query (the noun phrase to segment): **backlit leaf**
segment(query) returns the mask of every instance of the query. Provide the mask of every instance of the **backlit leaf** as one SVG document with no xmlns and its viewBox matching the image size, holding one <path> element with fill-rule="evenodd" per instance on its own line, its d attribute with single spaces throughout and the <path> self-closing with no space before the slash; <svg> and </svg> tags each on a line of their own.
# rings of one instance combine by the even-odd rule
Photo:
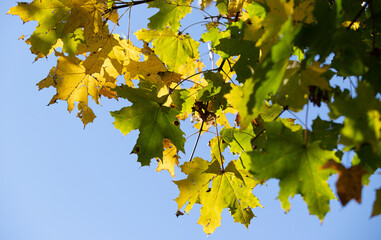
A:
<svg viewBox="0 0 381 240">
<path fill-rule="evenodd" d="M 335 101 L 331 104 L 329 106 L 331 110 L 330 115 L 331 118 L 335 119 L 341 116 L 345 116 L 344 125 L 341 131 L 341 135 L 340 142 L 348 146 L 359 147 L 362 145 L 367 143 L 371 145 L 374 152 L 376 151 L 381 132 L 381 122 L 380 118 L 381 106 L 381 102 L 375 97 L 372 89 L 367 84 L 360 83 L 357 89 L 357 96 L 354 98 L 350 97 L 347 92 L 335 97 Z"/>
<path fill-rule="evenodd" d="M 189 64 L 189 59 L 197 58 L 199 57 L 198 50 L 198 42 L 194 41 L 189 35 L 184 35 L 175 33 L 174 31 L 168 28 L 166 28 L 160 31 L 148 30 L 143 29 L 135 33 L 135 34 L 139 40 L 143 40 L 148 42 L 152 42 L 155 53 L 159 55 L 159 57 L 167 66 L 169 71 L 173 71 L 187 75 L 187 73 L 177 72 L 184 64 Z M 193 73 L 196 67 L 193 66 Z"/>
<path fill-rule="evenodd" d="M 135 146 L 131 152 L 138 155 L 138 161 L 143 165 L 150 165 L 150 160 L 155 157 L 163 159 L 163 143 L 164 139 L 169 139 L 178 150 L 184 152 L 184 146 L 185 140 L 183 136 L 184 134 L 180 129 L 178 120 L 175 118 L 179 112 L 178 110 L 162 105 L 165 101 L 165 96 L 161 98 L 157 98 L 157 89 L 155 85 L 148 85 L 140 83 L 140 88 L 136 89 L 124 85 L 120 87 L 116 88 L 119 97 L 128 99 L 133 105 L 129 107 L 125 107 L 118 111 L 111 112 L 111 114 L 115 119 L 114 125 L 118 129 L 125 135 L 138 128 L 140 133 Z"/>
<path fill-rule="evenodd" d="M 257 183 L 253 181 L 244 182 L 244 178 L 236 166 L 235 161 L 230 162 L 223 172 L 221 169 L 219 163 L 215 161 L 211 163 L 199 158 L 195 158 L 190 162 L 185 163 L 181 166 L 182 172 L 188 175 L 187 179 L 174 182 L 179 186 L 180 193 L 179 197 L 175 199 L 178 205 L 179 210 L 185 205 L 185 211 L 189 213 L 195 203 L 203 205 L 201 209 L 201 215 L 198 223 L 204 226 L 205 233 L 210 234 L 220 225 L 222 209 L 228 208 L 233 216 L 234 220 L 243 224 L 247 227 L 254 216 L 251 209 L 260 206 L 257 198 L 252 194 L 252 190 Z"/>
<path fill-rule="evenodd" d="M 58 100 L 63 100 L 68 102 L 68 111 L 71 112 L 74 108 L 75 102 L 79 103 L 78 106 L 79 112 L 79 116 L 84 124 L 85 125 L 92 121 L 95 117 L 92 110 L 88 106 L 88 97 L 91 96 L 96 103 L 99 103 L 100 93 L 101 89 L 106 83 L 106 79 L 99 75 L 92 75 L 88 74 L 86 69 L 83 65 L 83 62 L 77 58 L 61 56 L 58 60 L 57 66 L 51 70 L 49 76 L 43 80 L 38 85 L 39 89 L 46 88 L 52 86 L 56 88 L 57 92 L 51 100 L 49 104 L 53 104 Z"/>
<path fill-rule="evenodd" d="M 157 159 L 158 163 L 158 167 L 157 167 L 156 171 L 159 172 L 163 170 L 167 170 L 174 179 L 175 177 L 175 166 L 180 164 L 179 163 L 179 159 L 178 152 L 176 148 L 168 139 L 164 139 L 163 143 L 164 147 L 163 158 L 161 159 Z"/>
<path fill-rule="evenodd" d="M 166 27 L 166 26 L 170 26 L 174 31 L 178 30 L 180 26 L 180 20 L 185 17 L 185 15 L 191 12 L 190 3 L 191 5 L 192 0 L 156 0 L 151 2 L 147 5 L 151 8 L 158 8 L 159 12 L 149 18 L 150 22 L 148 25 L 149 28 L 153 30 L 160 30 Z"/>
<path fill-rule="evenodd" d="M 319 146 L 319 142 L 314 142 L 304 143 L 304 131 L 300 130 L 293 132 L 288 128 L 279 122 L 267 122 L 265 126 L 267 138 L 267 143 L 262 152 L 256 151 L 248 152 L 241 155 L 245 165 L 255 177 L 261 180 L 266 180 L 272 178 L 279 179 L 280 190 L 278 198 L 282 202 L 282 206 L 287 212 L 290 208 L 289 197 L 293 197 L 296 194 L 301 194 L 308 206 L 310 213 L 316 215 L 322 220 L 330 208 L 329 202 L 334 196 L 327 182 L 330 172 L 321 169 L 324 163 L 330 159 L 337 159 L 333 151 L 322 150 Z"/>
</svg>

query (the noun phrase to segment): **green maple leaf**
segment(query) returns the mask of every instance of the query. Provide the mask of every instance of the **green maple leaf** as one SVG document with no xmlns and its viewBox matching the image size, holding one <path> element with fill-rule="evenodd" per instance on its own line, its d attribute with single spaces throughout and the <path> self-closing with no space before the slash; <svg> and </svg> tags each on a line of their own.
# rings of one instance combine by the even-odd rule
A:
<svg viewBox="0 0 381 240">
<path fill-rule="evenodd" d="M 320 141 L 320 147 L 323 149 L 328 150 L 332 150 L 336 148 L 338 143 L 339 138 L 339 134 L 343 126 L 343 124 L 335 123 L 332 121 L 327 121 L 321 120 L 319 116 L 313 121 L 312 127 L 313 133 L 312 131 L 312 136 L 316 141 Z"/>
<path fill-rule="evenodd" d="M 268 105 L 263 106 L 260 112 L 260 117 L 256 118 L 257 124 L 250 124 L 244 129 L 228 127 L 224 127 L 221 131 L 221 136 L 226 144 L 229 146 L 231 153 L 235 154 L 239 154 L 244 151 L 250 151 L 258 147 L 262 146 L 266 141 L 266 137 L 262 134 L 263 130 L 263 122 L 269 122 L 274 120 L 282 112 L 282 108 L 278 105 L 274 104 L 272 106 Z"/>
<path fill-rule="evenodd" d="M 280 187 L 279 198 L 282 203 L 282 207 L 287 211 L 290 209 L 289 196 L 293 196 L 300 193 L 308 205 L 310 213 L 316 215 L 322 220 L 329 210 L 329 202 L 334 196 L 327 182 L 330 172 L 326 170 L 322 170 L 321 166 L 330 159 L 337 159 L 333 151 L 322 150 L 319 146 L 319 141 L 304 143 L 304 129 L 293 131 L 279 122 L 267 122 L 265 126 L 267 138 L 267 143 L 262 152 L 256 151 L 243 153 L 241 156 L 245 165 L 255 177 L 261 180 L 266 180 L 272 178 L 280 179 L 279 183 Z"/>
<path fill-rule="evenodd" d="M 294 61 L 290 61 L 285 71 L 282 82 L 277 92 L 271 99 L 275 102 L 283 106 L 288 106 L 291 110 L 295 111 L 299 111 L 303 109 L 304 105 L 307 104 L 309 92 L 310 92 L 309 87 L 313 86 L 323 90 L 329 91 L 331 88 L 329 84 L 329 80 L 323 74 L 327 73 L 329 66 L 325 65 L 321 68 L 319 63 L 313 62 L 311 65 L 304 69 L 302 69 L 299 63 Z M 299 94 L 295 94 L 296 91 Z"/>
<path fill-rule="evenodd" d="M 368 173 L 369 173 L 373 174 L 377 169 L 381 168 L 381 142 L 379 141 L 377 145 L 376 151 L 374 151 L 372 145 L 368 144 L 364 144 L 358 149 L 356 149 L 356 152 L 360 161 L 359 164 L 364 167 L 364 169 L 368 171 Z"/>
<path fill-rule="evenodd" d="M 226 83 L 221 73 L 206 72 L 204 75 L 205 79 L 208 83 L 209 84 L 205 87 L 199 90 L 198 95 L 198 99 L 206 102 L 211 100 L 212 104 L 214 112 L 215 112 L 220 109 L 224 110 L 225 109 L 226 109 L 227 102 L 225 98 L 224 99 L 224 95 L 230 91 L 231 89 L 230 83 Z"/>
<path fill-rule="evenodd" d="M 351 98 L 348 91 L 335 97 L 335 101 L 329 105 L 331 111 L 329 114 L 332 119 L 335 119 L 341 116 L 345 116 L 344 125 L 341 131 L 341 135 L 340 142 L 347 146 L 359 148 L 362 144 L 369 144 L 372 146 L 373 152 L 376 152 L 377 147 L 381 134 L 381 123 L 380 119 L 381 113 L 381 102 L 376 98 L 372 88 L 364 83 L 360 82 L 357 88 L 357 94 L 356 98 Z"/>
<path fill-rule="evenodd" d="M 254 76 L 245 82 L 254 82 L 254 87 L 247 90 L 252 92 L 246 106 L 249 114 L 252 114 L 259 110 L 262 105 L 264 104 L 264 100 L 268 99 L 270 94 L 275 94 L 279 88 L 282 80 L 283 80 L 284 74 L 289 62 L 289 58 L 292 53 L 292 43 L 294 38 L 298 31 L 299 30 L 292 25 L 291 21 L 287 21 L 284 25 L 282 30 L 283 37 L 272 47 L 270 52 L 266 55 L 262 63 L 258 65 L 255 69 Z"/>
<path fill-rule="evenodd" d="M 260 55 L 260 50 L 255 45 L 255 39 L 249 39 L 245 38 L 246 24 L 242 21 L 238 22 L 233 22 L 228 24 L 227 30 L 223 34 L 219 33 L 218 45 L 216 40 L 215 45 L 216 53 L 220 55 L 221 57 L 226 58 L 230 56 L 240 56 L 238 60 L 234 65 L 233 68 L 237 74 L 237 81 L 241 83 L 245 82 L 247 78 L 252 77 L 252 66 L 256 65 Z M 212 42 L 214 35 L 205 34 Z"/>
<path fill-rule="evenodd" d="M 250 124 L 246 129 L 242 130 L 238 128 L 226 127 L 224 127 L 221 131 L 221 136 L 225 142 L 229 145 L 230 151 L 230 152 L 234 154 L 238 154 L 242 152 L 243 151 L 248 151 L 252 150 L 251 139 L 253 139 L 255 136 L 253 129 L 253 128 Z"/>
<path fill-rule="evenodd" d="M 190 162 L 184 163 L 181 167 L 182 172 L 188 175 L 187 179 L 175 181 L 180 191 L 179 197 L 175 199 L 178 205 L 179 210 L 185 205 L 185 211 L 189 213 L 195 203 L 203 205 L 201 209 L 201 215 L 198 223 L 204 226 L 204 232 L 209 234 L 215 231 L 216 227 L 220 226 L 221 214 L 224 207 L 229 209 L 235 221 L 244 224 L 247 228 L 254 215 L 251 209 L 260 206 L 258 199 L 252 194 L 252 190 L 257 182 L 245 175 L 243 170 L 239 169 L 235 161 L 231 161 L 223 172 L 218 161 L 209 162 L 200 158 L 195 158 Z M 212 186 L 209 188 L 210 182 Z"/>
<path fill-rule="evenodd" d="M 183 136 L 184 134 L 179 127 L 179 123 L 175 116 L 179 114 L 179 110 L 174 109 L 163 105 L 167 96 L 160 98 L 157 97 L 157 89 L 155 85 L 146 85 L 140 82 L 138 90 L 124 85 L 120 87 L 116 88 L 118 96 L 129 100 L 133 105 L 129 107 L 125 107 L 118 111 L 111 112 L 111 114 L 115 119 L 114 126 L 124 134 L 128 134 L 131 130 L 139 129 L 139 136 L 132 152 L 138 155 L 138 161 L 143 165 L 149 165 L 151 159 L 157 157 L 161 159 L 163 158 L 163 139 L 169 139 L 178 150 L 184 152 L 184 146 L 185 140 Z"/>
<path fill-rule="evenodd" d="M 190 3 L 191 5 L 192 0 L 173 0 L 169 1 L 165 0 L 156 0 L 151 2 L 147 5 L 151 8 L 158 8 L 160 11 L 149 18 L 150 21 L 148 25 L 149 28 L 155 30 L 160 30 L 166 27 L 166 26 L 170 26 L 174 31 L 178 30 L 180 26 L 180 20 L 184 18 L 187 14 L 191 12 Z"/>
<path fill-rule="evenodd" d="M 167 65 L 169 71 L 175 71 L 179 70 L 179 68 L 188 63 L 190 58 L 199 58 L 198 47 L 199 43 L 194 40 L 188 35 L 177 34 L 172 30 L 168 28 L 164 29 L 159 31 L 143 29 L 135 33 L 135 34 L 139 40 L 143 40 L 148 42 L 152 42 L 153 48 L 156 54 L 158 54 L 160 59 Z"/>
<path fill-rule="evenodd" d="M 228 58 L 230 55 L 227 54 L 222 51 L 217 50 L 216 47 L 216 46 L 220 44 L 220 39 L 229 38 L 231 34 L 227 31 L 220 31 L 220 29 L 216 27 L 213 27 L 203 34 L 202 35 L 201 41 L 206 42 L 211 42 L 211 48 L 219 55 L 223 58 Z"/>
</svg>

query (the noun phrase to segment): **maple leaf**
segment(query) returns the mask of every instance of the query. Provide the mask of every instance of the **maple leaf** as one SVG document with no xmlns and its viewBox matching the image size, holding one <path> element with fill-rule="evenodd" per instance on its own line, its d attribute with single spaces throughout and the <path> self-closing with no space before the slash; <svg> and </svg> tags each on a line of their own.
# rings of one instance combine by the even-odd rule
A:
<svg viewBox="0 0 381 240">
<path fill-rule="evenodd" d="M 84 61 L 83 64 L 88 74 L 100 73 L 102 68 L 111 76 L 115 78 L 122 74 L 126 71 L 125 66 L 131 61 L 135 61 L 139 60 L 140 49 L 134 46 L 133 46 L 131 42 L 121 38 L 118 34 L 113 34 L 105 37 L 98 44 L 97 51 L 92 52 Z"/>
<path fill-rule="evenodd" d="M 71 9 L 70 14 L 66 19 L 66 23 L 62 31 L 65 34 L 73 32 L 79 28 L 84 28 L 84 38 L 87 43 L 99 40 L 104 36 L 109 35 L 107 26 L 103 20 L 104 6 L 103 4 L 107 1 L 91 0 L 59 0 Z"/>
<path fill-rule="evenodd" d="M 285 71 L 282 82 L 277 92 L 271 99 L 275 102 L 283 106 L 288 106 L 291 110 L 298 111 L 302 110 L 304 106 L 308 101 L 308 95 L 310 91 L 311 86 L 317 87 L 320 89 L 328 91 L 332 89 L 329 84 L 329 79 L 321 75 L 327 73 L 329 66 L 327 65 L 320 67 L 320 63 L 314 62 L 309 66 L 302 70 L 300 64 L 294 61 L 290 61 Z M 292 94 L 296 91 L 301 94 Z"/>
<path fill-rule="evenodd" d="M 276 0 L 269 0 L 265 2 L 270 9 L 264 20 L 262 24 L 265 30 L 265 31 L 259 40 L 257 41 L 256 46 L 260 46 L 265 56 L 269 50 L 269 46 L 271 46 L 275 43 L 279 41 L 279 35 L 284 34 L 283 25 L 288 24 L 289 21 L 293 13 L 294 9 L 293 10 L 294 1 Z"/>
<path fill-rule="evenodd" d="M 156 171 L 159 172 L 163 170 L 167 170 L 174 179 L 175 177 L 175 166 L 180 164 L 179 163 L 179 159 L 178 152 L 176 148 L 168 139 L 164 139 L 163 144 L 164 146 L 163 159 L 157 159 L 158 163 L 158 167 L 157 167 Z"/>
<path fill-rule="evenodd" d="M 343 206 L 345 206 L 351 199 L 355 199 L 359 203 L 361 203 L 362 181 L 362 176 L 367 172 L 359 165 L 353 166 L 348 169 L 343 166 L 342 164 L 338 163 L 333 160 L 330 160 L 321 167 L 323 168 L 330 168 L 335 170 L 338 172 L 339 176 L 338 180 L 336 184 L 337 189 L 337 193 Z"/>
<path fill-rule="evenodd" d="M 246 79 L 252 76 L 253 69 L 252 66 L 256 65 L 259 59 L 260 53 L 260 49 L 255 46 L 255 39 L 250 38 L 250 39 L 244 38 L 248 28 L 245 23 L 241 21 L 239 22 L 233 22 L 228 25 L 226 32 L 220 37 L 226 37 L 219 39 L 219 44 L 215 48 L 220 56 L 224 58 L 228 58 L 230 56 L 239 56 L 238 60 L 234 64 L 233 69 L 237 74 L 237 81 L 241 83 L 245 83 Z"/>
<path fill-rule="evenodd" d="M 135 60 L 130 61 L 126 68 L 125 80 L 128 86 L 132 79 L 137 79 L 147 81 L 158 86 L 159 89 L 165 85 L 169 87 L 173 83 L 178 83 L 181 79 L 181 75 L 177 73 L 168 71 L 168 70 L 164 64 L 157 56 L 152 49 L 148 47 L 148 44 L 144 44 L 142 51 L 145 58 L 142 62 Z"/>
<path fill-rule="evenodd" d="M 329 202 L 334 196 L 327 182 L 330 172 L 325 170 L 320 169 L 323 164 L 330 159 L 337 159 L 333 151 L 322 150 L 319 146 L 319 142 L 309 142 L 306 146 L 304 142 L 304 130 L 299 130 L 293 131 L 279 122 L 264 122 L 267 138 L 267 143 L 261 152 L 257 151 L 246 152 L 241 155 L 245 165 L 253 174 L 257 178 L 261 180 L 266 180 L 272 178 L 276 178 L 280 180 L 279 184 L 280 188 L 279 197 L 283 207 L 287 212 L 290 208 L 289 197 L 299 193 L 307 203 L 310 213 L 316 215 L 322 220 L 329 209 Z"/>
<path fill-rule="evenodd" d="M 373 150 L 373 146 L 369 144 L 365 144 L 361 145 L 359 149 L 356 149 L 357 156 L 358 156 L 360 160 L 359 164 L 367 171 L 370 173 L 374 173 L 377 169 L 381 168 L 381 142 L 379 141 L 376 147 L 376 151 Z"/>
<path fill-rule="evenodd" d="M 198 47 L 199 43 L 194 40 L 188 35 L 178 34 L 168 28 L 159 31 L 143 29 L 135 33 L 136 37 L 140 40 L 143 40 L 148 42 L 152 42 L 153 48 L 156 54 L 158 54 L 160 59 L 165 63 L 169 71 L 174 71 L 186 75 L 189 73 L 184 73 L 177 71 L 185 64 L 190 64 L 189 59 L 199 58 Z M 192 73 L 196 69 L 194 64 L 192 67 Z"/>
<path fill-rule="evenodd" d="M 226 83 L 221 73 L 206 72 L 204 75 L 205 79 L 208 83 L 209 84 L 198 91 L 198 99 L 202 101 L 207 102 L 209 101 L 212 102 L 213 108 L 213 112 L 216 112 L 221 109 L 223 110 L 226 109 L 227 102 L 225 98 L 224 99 L 224 95 L 230 91 L 231 89 L 230 83 Z"/>
<path fill-rule="evenodd" d="M 60 33 L 55 30 L 64 28 L 63 20 L 67 19 L 67 15 L 70 10 L 62 1 L 58 0 L 35 0 L 30 3 L 21 2 L 16 6 L 9 10 L 8 14 L 17 15 L 21 18 L 24 23 L 30 21 L 38 21 L 39 23 L 34 32 L 31 36 L 27 41 L 31 44 L 31 52 L 39 56 L 39 57 L 43 57 L 49 54 L 51 49 L 57 42 L 61 35 Z"/>
<path fill-rule="evenodd" d="M 132 152 L 138 155 L 138 161 L 143 165 L 149 165 L 151 159 L 156 157 L 163 159 L 163 139 L 169 139 L 178 150 L 184 152 L 184 146 L 185 140 L 183 136 L 184 134 L 179 127 L 179 122 L 175 116 L 179 114 L 178 110 L 163 105 L 167 96 L 164 96 L 160 98 L 157 97 L 157 87 L 154 85 L 148 85 L 145 83 L 141 82 L 138 89 L 132 88 L 125 85 L 116 88 L 118 97 L 125 98 L 134 104 L 129 107 L 125 107 L 118 111 L 111 112 L 111 114 L 115 119 L 114 126 L 118 129 L 125 135 L 135 129 L 139 129 L 139 136 Z"/>
<path fill-rule="evenodd" d="M 38 21 L 38 25 L 30 38 L 25 41 L 31 45 L 31 52 L 37 55 L 37 58 L 45 57 L 52 52 L 52 50 L 58 47 L 57 43 L 62 39 L 63 50 L 74 56 L 78 52 L 83 53 L 87 51 L 92 52 L 97 50 L 96 46 L 92 44 L 99 41 L 104 37 L 108 35 L 108 27 L 103 18 L 104 11 L 103 6 L 104 1 L 94 0 L 35 0 L 30 3 L 19 3 L 17 7 L 11 8 L 8 14 L 19 15 L 24 22 L 33 21 Z M 88 45 L 92 47 L 87 49 Z"/>
<path fill-rule="evenodd" d="M 175 199 L 178 205 L 178 211 L 185 205 L 185 210 L 188 214 L 195 203 L 203 205 L 201 209 L 201 215 L 198 223 L 204 227 L 204 232 L 208 234 L 212 233 L 220 224 L 222 210 L 228 207 L 235 221 L 244 224 L 247 228 L 254 215 L 251 209 L 260 206 L 258 199 L 252 193 L 252 189 L 256 186 L 257 182 L 240 173 L 235 161 L 231 161 L 223 172 L 218 162 L 214 160 L 212 163 L 200 158 L 194 158 L 192 161 L 184 163 L 181 167 L 182 172 L 188 175 L 186 179 L 175 182 L 180 191 L 179 197 Z"/>
<path fill-rule="evenodd" d="M 320 147 L 323 149 L 328 150 L 332 150 L 336 148 L 337 148 L 339 138 L 339 134 L 343 126 L 343 124 L 336 123 L 332 121 L 327 121 L 321 120 L 319 116 L 313 121 L 312 128 L 312 136 L 314 140 L 319 141 L 320 139 Z"/>
<path fill-rule="evenodd" d="M 74 108 L 75 102 L 79 102 L 78 107 L 79 113 L 77 116 L 81 118 L 82 122 L 86 125 L 94 120 L 95 116 L 92 110 L 88 106 L 88 96 L 91 96 L 95 102 L 99 104 L 100 91 L 107 83 L 106 79 L 99 74 L 89 75 L 86 69 L 83 65 L 83 63 L 80 59 L 73 57 L 60 56 L 57 61 L 57 66 L 51 69 L 49 76 L 37 84 L 40 90 L 52 86 L 56 88 L 57 92 L 51 100 L 49 104 L 53 104 L 58 100 L 63 100 L 68 102 L 68 111 L 71 112 Z"/>
<path fill-rule="evenodd" d="M 252 150 L 252 146 L 250 142 L 255 136 L 253 129 L 251 125 L 249 125 L 246 129 L 242 130 L 238 128 L 231 128 L 233 127 L 228 128 L 226 127 L 221 130 L 221 135 L 224 141 L 225 142 L 229 145 L 230 151 L 230 152 L 234 154 L 238 154 L 242 152 L 243 151 L 247 151 Z"/>
<path fill-rule="evenodd" d="M 184 18 L 187 14 L 191 12 L 191 8 L 190 3 L 191 5 L 192 0 L 158 0 L 149 2 L 148 7 L 151 8 L 158 8 L 160 11 L 149 18 L 150 22 L 149 21 L 148 28 L 156 30 L 160 30 L 166 27 L 166 26 L 170 26 L 174 31 L 178 30 L 180 26 L 180 20 Z"/>
<path fill-rule="evenodd" d="M 345 116 L 344 126 L 341 130 L 340 142 L 347 146 L 353 146 L 357 148 L 361 147 L 362 145 L 369 144 L 372 146 L 373 152 L 376 152 L 378 143 L 381 136 L 381 123 L 380 119 L 381 113 L 381 103 L 375 96 L 371 87 L 364 83 L 360 82 L 357 88 L 357 94 L 356 98 L 350 97 L 348 90 L 342 94 L 335 97 L 335 101 L 328 105 L 331 111 L 329 114 L 332 119 L 335 119 L 341 116 Z"/>
<path fill-rule="evenodd" d="M 202 35 L 201 41 L 206 42 L 211 42 L 211 48 L 219 55 L 223 58 L 227 58 L 230 56 L 222 51 L 215 49 L 215 47 L 220 44 L 220 39 L 222 39 L 230 37 L 231 34 L 227 31 L 220 31 L 219 28 L 215 27 L 211 27 L 208 32 L 206 32 L 203 34 Z"/>
</svg>

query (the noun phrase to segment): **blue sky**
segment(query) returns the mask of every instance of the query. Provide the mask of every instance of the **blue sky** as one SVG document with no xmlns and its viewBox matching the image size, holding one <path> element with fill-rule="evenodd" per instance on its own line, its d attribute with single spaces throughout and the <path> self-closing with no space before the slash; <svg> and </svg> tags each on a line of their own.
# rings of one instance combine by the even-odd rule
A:
<svg viewBox="0 0 381 240">
<path fill-rule="evenodd" d="M 23 24 L 18 17 L 5 14 L 16 2 L 7 0 L 0 3 L 1 8 L 0 17 L 2 55 L 0 67 L 1 71 L 0 118 L 0 240 L 71 240 L 174 239 L 206 239 L 201 226 L 197 224 L 200 206 L 195 206 L 190 214 L 175 218 L 177 206 L 174 200 L 178 194 L 178 189 L 167 172 L 155 173 L 155 163 L 150 167 L 141 168 L 134 155 L 129 155 L 136 139 L 136 132 L 124 137 L 114 128 L 109 111 L 118 109 L 126 103 L 101 99 L 102 106 L 94 106 L 97 117 L 94 123 L 87 126 L 85 131 L 80 120 L 75 117 L 76 113 L 68 114 L 66 102 L 46 106 L 54 94 L 53 88 L 38 92 L 36 83 L 47 76 L 50 69 L 54 64 L 54 59 L 35 62 L 27 44 L 17 38 L 33 31 L 34 23 Z M 247 231 L 244 226 L 234 222 L 227 210 L 223 212 L 221 225 L 209 239 L 364 239 L 371 240 L 381 239 L 381 216 L 370 219 L 376 189 L 381 186 L 381 175 L 372 176 L 370 185 L 363 188 L 363 204 L 358 204 L 352 201 L 346 207 L 342 207 L 338 201 L 332 201 L 330 211 L 321 225 L 317 217 L 309 215 L 306 205 L 298 195 L 291 201 L 292 207 L 288 214 L 284 214 L 276 197 L 279 189 L 277 181 L 271 179 L 266 186 L 255 187 L 254 192 L 260 200 L 264 209 L 253 209 L 256 215 Z M 139 7 L 132 11 L 132 30 L 144 27 L 148 13 L 143 8 Z M 209 157 L 207 142 L 201 140 L 196 156 Z M 196 137 L 192 137 L 186 145 L 187 155 L 182 157 L 182 161 L 187 160 Z M 122 27 L 117 30 L 127 36 L 126 17 L 121 23 Z M 336 180 L 335 176 L 329 180 L 333 187 Z M 176 180 L 180 180 L 183 176 L 177 172 Z"/>
</svg>

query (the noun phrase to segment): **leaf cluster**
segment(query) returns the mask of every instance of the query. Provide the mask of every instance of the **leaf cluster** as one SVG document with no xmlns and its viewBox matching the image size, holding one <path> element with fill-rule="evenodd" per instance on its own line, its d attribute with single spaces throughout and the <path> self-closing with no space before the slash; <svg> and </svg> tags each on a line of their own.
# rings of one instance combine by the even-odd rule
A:
<svg viewBox="0 0 381 240">
<path fill-rule="evenodd" d="M 38 21 L 37 27 L 26 41 L 37 60 L 54 55 L 58 62 L 50 71 L 47 77 L 37 84 L 39 89 L 54 87 L 56 91 L 49 104 L 66 100 L 69 113 L 77 106 L 78 116 L 85 126 L 96 119 L 89 98 L 99 105 L 101 98 L 129 100 L 129 104 L 117 111 L 111 111 L 115 127 L 125 135 L 134 130 L 139 130 L 139 135 L 132 151 L 143 166 L 150 165 L 153 158 L 158 161 L 157 171 L 168 170 L 174 178 L 176 165 L 180 164 L 179 150 L 185 154 L 186 130 L 180 126 L 190 117 L 198 136 L 189 161 L 181 161 L 181 171 L 187 178 L 175 182 L 179 189 L 177 216 L 182 215 L 182 209 L 189 213 L 194 204 L 202 204 L 199 222 L 207 234 L 213 233 L 220 224 L 222 210 L 228 208 L 235 221 L 248 226 L 254 216 L 253 209 L 262 206 L 252 192 L 254 187 L 271 179 L 279 179 L 279 199 L 285 212 L 290 210 L 290 197 L 300 194 L 307 204 L 310 213 L 322 220 L 329 211 L 329 202 L 336 197 L 327 182 L 330 175 L 338 173 L 337 192 L 342 204 L 346 205 L 352 198 L 361 203 L 361 189 L 366 180 L 381 167 L 381 102 L 379 98 L 381 91 L 381 4 L 377 1 L 310 0 L 203 0 L 199 3 L 191 0 L 147 0 L 126 2 L 119 0 L 34 0 L 30 3 L 22 2 L 9 10 L 8 14 L 17 15 L 25 22 Z M 126 10 L 133 10 L 135 5 L 144 5 L 158 10 L 149 19 L 148 27 L 135 32 L 136 42 L 112 32 Z M 199 137 L 210 138 L 211 156 L 209 160 L 195 157 Z M 322 106 L 328 106 L 328 116 L 315 118 L 311 127 L 307 124 L 309 108 L 320 110 Z M 212 62 L 217 59 L 215 68 L 205 69 L 207 60 L 198 52 L 208 46 Z M 345 168 L 340 160 L 344 152 L 355 152 L 351 168 Z M 380 189 L 371 216 L 380 214 Z M 203 34 L 197 38 L 187 28 L 196 25 Z M 187 27 L 182 27 L 183 19 L 189 15 L 195 23 Z M 347 87 L 337 86 L 333 80 L 339 76 Z M 304 109 L 307 118 L 303 121 L 295 115 Z M 292 114 L 296 119 L 283 117 L 285 112 Z M 214 17 L 208 12 L 219 12 Z M 143 47 L 138 47 L 141 40 Z"/>
</svg>

